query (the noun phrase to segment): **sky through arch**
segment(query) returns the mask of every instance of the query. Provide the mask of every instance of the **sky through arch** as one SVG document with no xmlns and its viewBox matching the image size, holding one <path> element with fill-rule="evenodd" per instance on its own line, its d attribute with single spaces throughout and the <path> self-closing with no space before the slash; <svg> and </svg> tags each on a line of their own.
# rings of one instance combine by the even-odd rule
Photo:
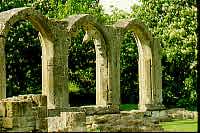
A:
<svg viewBox="0 0 200 133">
<path fill-rule="evenodd" d="M 122 10 L 126 12 L 131 12 L 131 6 L 134 4 L 141 5 L 141 2 L 138 0 L 100 0 L 99 3 L 99 4 L 103 6 L 103 11 L 104 9 L 105 13 L 110 14 L 112 14 L 112 10 L 116 8 L 119 8 L 117 9 Z"/>
</svg>

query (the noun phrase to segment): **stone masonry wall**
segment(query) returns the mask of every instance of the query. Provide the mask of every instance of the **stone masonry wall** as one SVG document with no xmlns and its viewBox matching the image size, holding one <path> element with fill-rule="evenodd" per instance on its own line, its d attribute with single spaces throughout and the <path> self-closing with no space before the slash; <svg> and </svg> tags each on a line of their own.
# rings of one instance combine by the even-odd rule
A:
<svg viewBox="0 0 200 133">
<path fill-rule="evenodd" d="M 32 94 L 28 95 L 22 95 L 5 99 L 0 100 L 0 132 L 29 132 L 33 131 L 52 132 L 83 132 L 87 131 L 116 132 L 147 132 L 145 131 L 157 132 L 164 131 L 159 125 L 159 121 L 170 121 L 173 119 L 193 119 L 197 118 L 197 112 L 188 111 L 182 108 L 178 108 L 165 110 L 155 111 L 143 111 L 139 110 L 125 111 L 119 111 L 119 108 L 112 106 L 88 106 L 74 107 L 70 107 L 64 110 L 47 110 L 47 100 L 46 96 L 40 95 L 34 95 Z"/>
<path fill-rule="evenodd" d="M 109 114 L 119 114 L 120 112 L 118 107 L 116 106 L 109 105 L 107 106 L 88 106 L 74 107 L 70 107 L 63 110 L 49 109 L 48 112 L 48 131 L 52 132 L 63 131 L 75 131 L 79 130 L 81 131 L 86 129 L 86 126 L 84 126 L 85 124 L 86 116 L 100 115 Z M 80 124 L 80 122 L 83 122 L 83 124 Z M 82 125 L 81 127 L 79 126 Z"/>
<path fill-rule="evenodd" d="M 145 116 L 145 112 L 136 110 L 137 111 L 129 111 L 113 112 L 103 111 L 101 107 L 101 109 L 96 109 L 96 110 L 100 110 L 101 113 L 97 113 L 97 112 L 94 107 L 92 113 L 91 110 L 87 109 L 85 111 L 75 112 L 77 111 L 71 112 L 61 112 L 59 116 L 49 117 L 48 118 L 48 131 L 51 132 L 60 132 L 58 131 L 64 132 L 62 131 L 67 132 L 75 131 L 81 132 L 90 131 L 88 132 L 94 131 L 94 132 L 98 131 L 105 132 L 134 132 L 155 131 L 163 131 L 163 129 L 159 126 L 158 122 L 151 118 L 152 117 Z M 88 107 L 83 107 L 86 108 L 90 108 Z"/>
<path fill-rule="evenodd" d="M 159 126 L 158 122 L 157 124 L 151 119 L 147 117 L 146 118 L 142 115 L 145 113 L 141 112 L 137 112 L 133 113 L 127 112 L 122 112 L 119 114 L 109 114 L 101 115 L 87 116 L 86 119 L 86 123 L 87 131 L 92 131 L 111 132 L 151 132 L 159 132 L 164 130 Z"/>
<path fill-rule="evenodd" d="M 7 132 L 18 132 L 41 131 L 47 131 L 48 126 L 47 123 L 47 100 L 46 96 L 38 95 L 21 95 L 21 96 L 4 99 L 0 100 L 0 131 Z"/>
</svg>

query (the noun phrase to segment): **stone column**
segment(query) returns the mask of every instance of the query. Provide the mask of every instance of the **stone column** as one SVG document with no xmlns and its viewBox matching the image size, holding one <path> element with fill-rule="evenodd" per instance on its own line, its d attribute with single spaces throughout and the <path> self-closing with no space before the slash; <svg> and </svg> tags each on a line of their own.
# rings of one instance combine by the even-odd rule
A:
<svg viewBox="0 0 200 133">
<path fill-rule="evenodd" d="M 68 65 L 67 67 L 68 61 L 68 45 L 70 44 L 70 40 L 64 30 L 60 29 L 59 22 L 55 23 L 59 25 L 53 25 L 54 21 L 52 21 L 51 25 L 53 36 L 52 42 L 45 41 L 45 38 L 42 39 L 44 43 L 43 44 L 43 55 L 42 59 L 43 65 L 43 87 L 42 94 L 47 96 L 48 109 L 61 109 L 66 108 L 69 106 L 68 89 L 68 79 L 67 75 L 68 71 Z"/>
<path fill-rule="evenodd" d="M 159 109 L 163 109 L 165 108 L 163 104 L 162 103 L 163 100 L 162 95 L 162 72 L 161 65 L 160 48 L 160 44 L 157 38 L 154 38 L 152 42 L 153 43 L 152 46 L 152 62 L 155 62 L 152 65 L 152 79 L 151 77 L 152 81 L 151 80 L 152 84 L 152 89 L 153 91 L 152 90 L 153 95 L 152 93 L 153 104 L 154 108 Z"/>
<path fill-rule="evenodd" d="M 108 60 L 106 48 L 105 41 L 103 37 L 100 32 L 95 29 L 96 30 L 93 30 L 95 50 L 96 52 L 96 105 L 104 105 L 104 106 L 108 104 L 107 96 L 108 90 L 108 79 L 107 81 L 108 75 L 108 63 L 107 58 Z"/>
<path fill-rule="evenodd" d="M 120 48 L 123 37 L 122 39 L 122 32 L 118 29 L 114 28 L 111 26 L 107 26 L 107 32 L 106 30 L 108 41 L 108 76 L 108 102 L 109 100 L 111 104 L 118 106 L 120 103 Z"/>
<path fill-rule="evenodd" d="M 158 43 L 153 39 L 155 38 L 151 38 L 151 40 L 142 40 L 142 38 L 140 42 L 136 35 L 136 37 L 139 53 L 139 99 L 139 106 L 140 110 L 159 110 L 164 108 L 164 106 L 162 104 L 162 89 L 161 70 L 160 49 L 159 47 L 160 47 Z"/>
<path fill-rule="evenodd" d="M 139 79 L 139 108 L 142 110 L 146 110 L 152 103 L 152 98 L 151 81 L 151 74 L 150 76 L 151 70 L 151 58 L 146 57 L 145 59 L 145 57 L 147 52 L 148 51 L 143 48 L 144 49 L 140 49 L 138 46 L 139 52 L 139 60 L 138 64 L 139 72 L 138 71 Z"/>
<path fill-rule="evenodd" d="M 4 50 L 5 42 L 5 38 L 1 36 L 0 37 L 0 99 L 6 98 L 6 71 L 5 56 L 5 48 Z"/>
<path fill-rule="evenodd" d="M 60 108 L 65 108 L 69 107 L 69 100 L 68 79 L 68 48 L 71 42 L 69 34 L 63 29 L 58 28 L 56 33 L 54 45 L 54 66 L 53 70 L 54 74 L 54 91 L 55 101 L 55 105 Z M 59 26 L 59 27 L 63 26 L 62 22 Z"/>
</svg>

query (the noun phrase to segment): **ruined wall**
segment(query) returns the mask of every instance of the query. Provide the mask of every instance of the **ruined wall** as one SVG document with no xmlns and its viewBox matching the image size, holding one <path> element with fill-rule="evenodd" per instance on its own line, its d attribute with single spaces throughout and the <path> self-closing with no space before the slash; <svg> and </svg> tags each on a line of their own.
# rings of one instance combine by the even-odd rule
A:
<svg viewBox="0 0 200 133">
<path fill-rule="evenodd" d="M 47 100 L 46 96 L 38 95 L 21 95 L 23 96 L 13 97 L 9 98 L 0 100 L 0 131 L 7 132 L 18 132 L 41 131 L 45 132 L 48 128 L 47 114 Z"/>
<path fill-rule="evenodd" d="M 120 103 L 120 50 L 125 32 L 132 31 L 137 42 L 139 57 L 139 108 L 142 110 L 159 110 L 165 108 L 162 104 L 162 89 L 160 52 L 160 45 L 158 40 L 153 37 L 144 24 L 136 20 L 122 20 L 113 25 L 104 26 L 103 24 L 99 24 L 91 15 L 85 14 L 70 16 L 62 20 L 47 18 L 37 11 L 32 8 L 18 8 L 0 13 L 0 87 L 0 99 L 5 98 L 6 96 L 6 81 L 5 58 L 5 43 L 7 34 L 11 26 L 18 21 L 23 20 L 29 20 L 40 33 L 39 35 L 42 48 L 42 94 L 47 96 L 47 101 L 48 109 L 55 109 L 59 110 L 68 108 L 70 106 L 68 86 L 68 49 L 71 44 L 71 38 L 77 35 L 80 27 L 83 27 L 86 33 L 82 41 L 86 43 L 90 40 L 94 41 L 96 56 L 96 105 L 100 105 L 105 106 L 110 105 L 114 105 L 118 106 Z"/>
<path fill-rule="evenodd" d="M 71 107 L 65 110 L 61 110 L 57 111 L 51 109 L 47 110 L 47 97 L 42 95 L 35 95 L 32 94 L 28 95 L 22 95 L 5 99 L 0 100 L 0 132 L 30 132 L 34 131 L 47 132 L 70 132 L 74 131 L 79 132 L 93 131 L 114 132 L 142 132 L 151 131 L 159 132 L 164 130 L 159 126 L 159 121 L 170 121 L 173 119 L 197 119 L 197 112 L 193 112 L 185 110 L 180 108 L 167 110 L 155 111 L 141 111 L 137 110 L 127 111 L 121 111 L 115 106 L 91 106 Z"/>
<path fill-rule="evenodd" d="M 162 100 L 162 89 L 160 51 L 160 45 L 158 40 L 153 37 L 143 23 L 136 20 L 124 20 L 112 25 L 107 25 L 99 24 L 91 15 L 85 14 L 70 16 L 62 20 L 47 18 L 37 11 L 32 8 L 18 8 L 0 13 L 0 100 L 0 131 L 60 131 L 148 131 L 163 131 L 160 127 L 152 121 L 149 117 L 155 118 L 164 117 L 168 118 L 166 112 L 158 111 L 163 109 Z M 39 32 L 39 37 L 41 42 L 42 52 L 42 95 L 26 95 L 9 98 L 6 98 L 6 84 L 5 43 L 7 34 L 11 26 L 16 22 L 23 20 L 29 20 Z M 96 106 L 70 107 L 68 84 L 68 49 L 71 44 L 71 38 L 77 35 L 80 28 L 82 26 L 86 33 L 83 39 L 83 43 L 87 43 L 90 39 L 94 41 L 96 56 Z M 120 100 L 120 48 L 126 31 L 132 31 L 137 42 L 139 57 L 139 109 L 147 112 L 120 112 L 119 108 Z"/>
<path fill-rule="evenodd" d="M 103 111 L 102 109 L 103 108 L 95 109 L 100 111 L 98 113 L 94 111 L 94 107 L 92 112 L 89 108 L 91 107 L 81 107 L 86 109 L 80 112 L 74 111 L 65 112 L 61 112 L 60 115 L 48 118 L 49 122 L 48 127 L 48 131 L 51 132 L 57 132 L 61 131 L 68 132 L 74 131 L 83 132 L 89 131 L 88 132 L 94 131 L 95 132 L 99 131 L 104 132 L 122 132 L 120 131 L 127 132 L 132 132 L 151 131 L 163 131 L 163 129 L 150 118 L 152 117 L 145 117 L 144 114 L 146 113 L 140 111 L 132 112 L 124 111 L 120 112 L 116 112 L 108 111 L 109 110 L 107 107 L 107 111 Z"/>
</svg>

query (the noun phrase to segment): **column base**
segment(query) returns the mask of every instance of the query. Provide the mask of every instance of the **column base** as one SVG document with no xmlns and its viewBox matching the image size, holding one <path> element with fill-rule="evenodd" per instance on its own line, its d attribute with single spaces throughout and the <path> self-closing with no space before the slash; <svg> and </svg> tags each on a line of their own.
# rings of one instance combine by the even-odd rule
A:
<svg viewBox="0 0 200 133">
<path fill-rule="evenodd" d="M 62 109 L 60 110 L 65 109 L 70 107 L 70 104 L 67 105 L 63 107 L 61 106 L 62 107 L 50 104 L 48 104 L 47 107 L 49 109 Z"/>
<path fill-rule="evenodd" d="M 165 106 L 162 104 L 156 104 L 158 105 L 150 104 L 142 104 L 144 105 L 139 104 L 138 107 L 139 105 L 139 110 L 146 111 L 150 111 L 163 110 L 165 109 Z"/>
</svg>

